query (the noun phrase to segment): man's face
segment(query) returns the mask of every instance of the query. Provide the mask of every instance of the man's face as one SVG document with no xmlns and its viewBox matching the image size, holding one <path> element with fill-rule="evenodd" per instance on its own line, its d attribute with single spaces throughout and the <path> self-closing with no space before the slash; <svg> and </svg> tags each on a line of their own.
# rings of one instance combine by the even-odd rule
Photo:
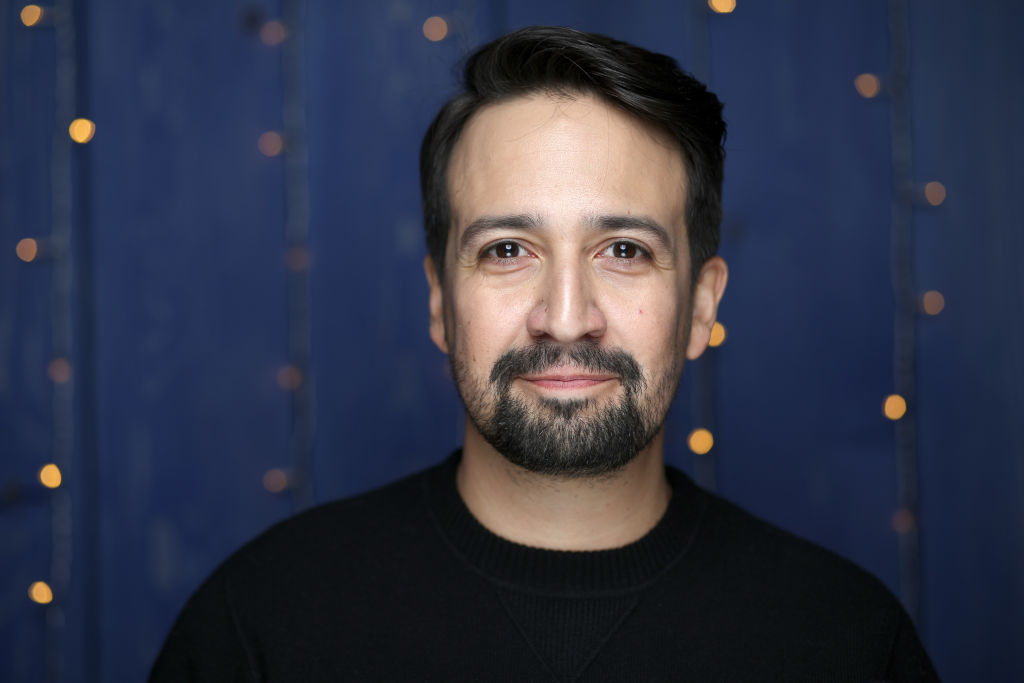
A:
<svg viewBox="0 0 1024 683">
<path fill-rule="evenodd" d="M 486 107 L 471 118 L 453 152 L 448 179 L 453 222 L 447 248 L 445 282 L 440 284 L 428 259 L 427 271 L 431 282 L 431 336 L 450 355 L 456 383 L 468 413 L 467 430 L 474 429 L 510 461 L 532 471 L 569 476 L 595 475 L 619 469 L 658 436 L 678 382 L 685 354 L 695 357 L 703 350 L 724 281 L 724 268 L 709 315 L 700 300 L 700 339 L 688 347 L 691 319 L 689 259 L 684 218 L 686 175 L 682 155 L 671 140 L 594 97 L 565 98 L 537 94 Z"/>
</svg>

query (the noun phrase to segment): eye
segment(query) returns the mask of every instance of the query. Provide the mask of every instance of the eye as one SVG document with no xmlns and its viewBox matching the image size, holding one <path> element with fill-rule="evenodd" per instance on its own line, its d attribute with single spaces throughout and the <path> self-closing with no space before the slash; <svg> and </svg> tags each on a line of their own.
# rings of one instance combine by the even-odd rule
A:
<svg viewBox="0 0 1024 683">
<path fill-rule="evenodd" d="M 617 259 L 632 260 L 644 259 L 649 257 L 649 253 L 642 247 L 630 241 L 616 241 L 607 247 L 601 254 L 603 256 L 609 256 Z"/>
<path fill-rule="evenodd" d="M 519 243 L 512 241 L 503 241 L 492 245 L 484 251 L 484 255 L 501 260 L 518 258 L 527 255 L 526 251 Z"/>
</svg>

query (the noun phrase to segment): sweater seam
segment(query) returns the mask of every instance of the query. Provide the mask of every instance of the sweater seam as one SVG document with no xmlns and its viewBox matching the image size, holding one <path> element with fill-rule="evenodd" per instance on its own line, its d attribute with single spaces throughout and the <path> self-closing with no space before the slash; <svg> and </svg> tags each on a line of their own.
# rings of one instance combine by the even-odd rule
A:
<svg viewBox="0 0 1024 683">
<path fill-rule="evenodd" d="M 584 674 L 589 667 L 598 657 L 606 645 L 637 608 L 641 601 L 642 597 L 638 594 L 631 605 L 623 613 L 613 626 L 605 635 L 597 646 L 578 670 L 573 675 L 569 677 L 569 681 L 576 681 Z"/>
</svg>

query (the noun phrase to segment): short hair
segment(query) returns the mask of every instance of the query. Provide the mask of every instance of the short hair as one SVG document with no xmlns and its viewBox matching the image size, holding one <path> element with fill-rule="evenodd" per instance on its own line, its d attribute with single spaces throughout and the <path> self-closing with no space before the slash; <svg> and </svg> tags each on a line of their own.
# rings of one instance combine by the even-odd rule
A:
<svg viewBox="0 0 1024 683">
<path fill-rule="evenodd" d="M 534 26 L 515 31 L 485 45 L 468 57 L 463 70 L 463 89 L 443 106 L 424 135 L 420 158 L 421 187 L 427 247 L 439 275 L 443 278 L 445 252 L 452 223 L 447 181 L 449 163 L 455 145 L 469 119 L 484 106 L 511 98 L 540 92 L 566 96 L 593 95 L 668 134 L 680 146 L 687 174 L 685 217 L 691 260 L 691 277 L 694 281 L 702 264 L 716 253 L 719 244 L 725 132 L 721 101 L 706 86 L 681 69 L 674 59 L 601 35 L 567 28 Z"/>
</svg>

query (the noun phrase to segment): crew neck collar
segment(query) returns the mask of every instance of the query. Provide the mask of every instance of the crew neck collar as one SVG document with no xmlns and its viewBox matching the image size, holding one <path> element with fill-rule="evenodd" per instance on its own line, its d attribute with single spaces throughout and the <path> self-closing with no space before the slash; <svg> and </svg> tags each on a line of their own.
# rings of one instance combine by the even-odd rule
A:
<svg viewBox="0 0 1024 683">
<path fill-rule="evenodd" d="M 457 451 L 428 473 L 424 481 L 428 505 L 440 530 L 455 552 L 492 581 L 527 590 L 565 595 L 621 592 L 640 588 L 656 578 L 688 550 L 697 531 L 701 514 L 706 504 L 706 495 L 683 473 L 673 467 L 665 467 L 672 494 L 666 511 L 661 519 L 646 535 L 634 542 L 616 549 L 589 551 L 569 551 L 534 548 L 499 537 L 481 525 L 465 505 L 456 487 L 456 471 L 462 452 Z"/>
</svg>

